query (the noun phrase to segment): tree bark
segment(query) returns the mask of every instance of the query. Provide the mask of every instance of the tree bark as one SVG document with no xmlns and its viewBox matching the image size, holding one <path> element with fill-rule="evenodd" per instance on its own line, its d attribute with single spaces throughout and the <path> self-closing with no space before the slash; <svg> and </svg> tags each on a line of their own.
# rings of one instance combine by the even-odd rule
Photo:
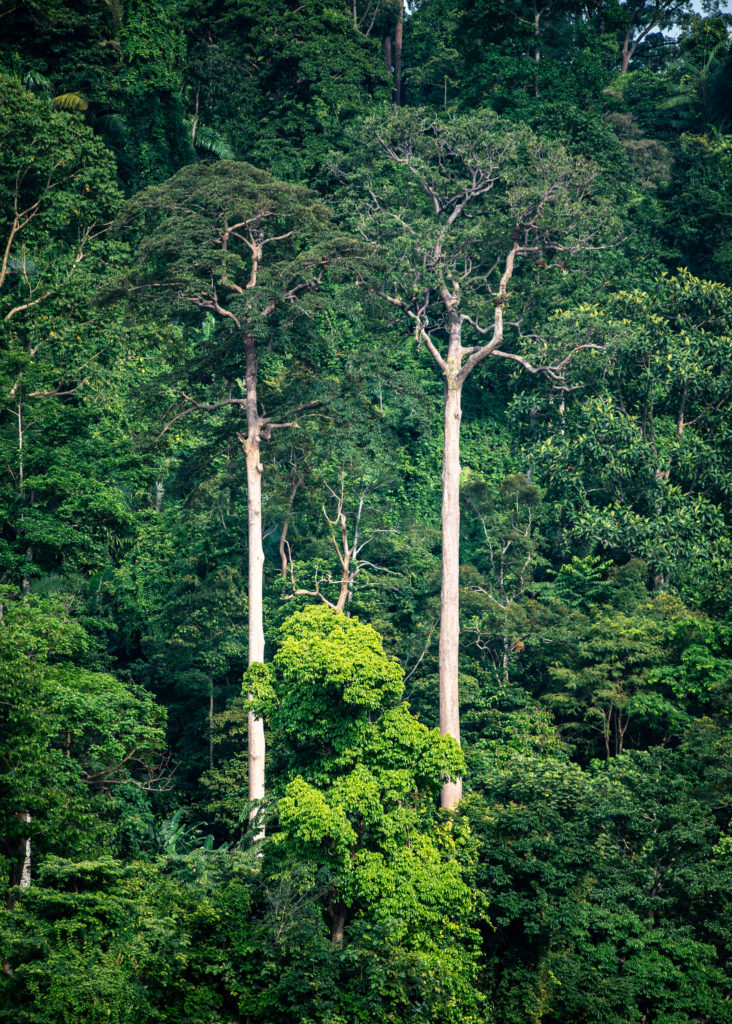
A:
<svg viewBox="0 0 732 1024">
<path fill-rule="evenodd" d="M 459 366 L 451 367 L 452 360 L 448 356 L 448 370 L 445 376 L 444 443 L 442 482 L 442 572 L 439 656 L 440 694 L 439 700 L 440 730 L 443 735 L 450 735 L 460 744 L 458 669 L 460 622 L 459 603 L 460 465 L 461 383 L 454 378 Z M 452 810 L 462 798 L 462 780 L 458 778 L 455 782 L 447 781 L 441 790 L 441 807 Z"/>
<path fill-rule="evenodd" d="M 258 409 L 257 380 L 257 364 L 254 338 L 250 336 L 246 338 L 246 399 L 247 433 L 245 448 L 247 475 L 248 537 L 249 544 L 248 587 L 249 608 L 248 613 L 249 641 L 248 664 L 263 663 L 265 650 L 263 620 L 263 577 L 264 555 L 262 543 L 262 465 L 260 460 L 261 422 Z M 248 751 L 249 799 L 254 805 L 250 812 L 250 821 L 256 817 L 258 806 L 265 796 L 265 747 L 264 722 L 250 711 L 248 715 Z M 254 839 L 264 838 L 264 828 L 259 825 Z"/>
</svg>

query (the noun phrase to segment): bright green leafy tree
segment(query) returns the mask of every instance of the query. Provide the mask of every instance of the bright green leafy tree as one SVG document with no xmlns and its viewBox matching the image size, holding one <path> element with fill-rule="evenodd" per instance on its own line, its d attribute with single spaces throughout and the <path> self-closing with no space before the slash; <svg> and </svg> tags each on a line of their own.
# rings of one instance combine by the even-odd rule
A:
<svg viewBox="0 0 732 1024">
<path fill-rule="evenodd" d="M 273 756 L 284 790 L 274 810 L 280 825 L 265 854 L 265 870 L 278 878 L 295 863 L 307 863 L 315 874 L 314 884 L 341 975 L 342 991 L 330 995 L 341 1014 L 356 1000 L 364 999 L 364 1020 L 377 1020 L 379 1014 L 418 1002 L 424 1020 L 477 1019 L 478 999 L 473 989 L 475 938 L 469 927 L 472 899 L 460 869 L 468 837 L 459 823 L 435 821 L 435 803 L 443 780 L 462 771 L 462 755 L 453 740 L 421 725 L 401 702 L 403 673 L 396 662 L 385 657 L 379 637 L 369 626 L 320 606 L 296 614 L 285 623 L 271 673 L 249 681 L 273 732 Z"/>
</svg>

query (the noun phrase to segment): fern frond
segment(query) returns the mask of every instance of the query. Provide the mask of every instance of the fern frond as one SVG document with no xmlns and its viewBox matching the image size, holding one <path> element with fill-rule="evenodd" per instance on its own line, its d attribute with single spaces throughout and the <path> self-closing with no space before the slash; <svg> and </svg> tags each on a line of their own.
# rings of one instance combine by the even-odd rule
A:
<svg viewBox="0 0 732 1024">
<path fill-rule="evenodd" d="M 64 582 L 59 574 L 55 573 L 35 579 L 30 584 L 30 592 L 42 596 L 51 596 L 59 593 L 63 591 L 65 586 Z"/>
<path fill-rule="evenodd" d="M 88 107 L 88 101 L 82 93 L 78 92 L 68 92 L 54 97 L 53 101 L 53 105 L 56 109 L 85 111 Z"/>
</svg>

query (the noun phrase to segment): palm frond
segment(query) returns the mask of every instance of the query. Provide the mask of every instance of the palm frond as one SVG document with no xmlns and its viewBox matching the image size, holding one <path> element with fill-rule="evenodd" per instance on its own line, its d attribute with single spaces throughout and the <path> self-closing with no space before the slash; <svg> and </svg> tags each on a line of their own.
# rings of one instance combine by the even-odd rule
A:
<svg viewBox="0 0 732 1024">
<path fill-rule="evenodd" d="M 195 133 L 194 144 L 197 149 L 203 150 L 212 154 L 219 159 L 232 160 L 236 158 L 233 150 L 225 137 L 214 130 L 199 124 Z"/>
</svg>

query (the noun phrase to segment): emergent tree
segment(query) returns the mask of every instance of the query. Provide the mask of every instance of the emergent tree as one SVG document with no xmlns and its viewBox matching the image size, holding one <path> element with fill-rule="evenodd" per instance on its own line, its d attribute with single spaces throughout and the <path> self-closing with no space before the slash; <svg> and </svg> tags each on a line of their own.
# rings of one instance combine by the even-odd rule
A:
<svg viewBox="0 0 732 1024">
<path fill-rule="evenodd" d="M 505 345 L 509 328 L 519 340 L 526 307 L 512 297 L 521 261 L 532 261 L 537 271 L 567 273 L 563 262 L 572 255 L 602 246 L 612 215 L 596 193 L 596 171 L 588 161 L 570 158 L 559 144 L 543 141 L 526 128 L 503 122 L 487 109 L 470 116 L 439 119 L 418 110 L 402 110 L 379 116 L 366 125 L 375 167 L 365 182 L 369 199 L 361 216 L 361 230 L 380 245 L 385 256 L 376 286 L 382 298 L 403 312 L 411 323 L 417 344 L 426 346 L 444 381 L 444 435 L 442 513 L 442 576 L 439 657 L 441 730 L 459 740 L 458 663 L 459 633 L 460 434 L 462 387 L 472 371 L 490 356 L 515 362 L 532 374 L 542 373 L 560 385 L 571 351 L 549 365 L 536 364 Z M 461 799 L 461 782 L 446 782 L 442 792 L 442 806 L 452 809 Z M 518 309 L 512 322 L 506 317 L 508 306 Z"/>
<path fill-rule="evenodd" d="M 264 351 L 283 347 L 294 312 L 303 309 L 303 299 L 315 295 L 328 264 L 348 246 L 345 238 L 332 230 L 328 213 L 305 188 L 279 182 L 265 172 L 245 163 L 222 161 L 212 165 L 193 165 L 185 168 L 168 181 L 139 194 L 127 207 L 125 223 L 138 225 L 138 281 L 130 283 L 130 294 L 136 289 L 162 303 L 164 308 L 211 316 L 234 341 L 228 347 L 226 372 L 219 394 L 194 394 L 179 388 L 164 434 L 185 415 L 228 409 L 235 414 L 231 422 L 246 458 L 248 521 L 248 581 L 249 665 L 264 662 L 262 507 L 262 446 L 276 428 L 297 426 L 293 417 L 318 403 L 314 400 L 289 409 L 284 422 L 274 422 L 263 410 L 259 389 L 259 361 Z M 265 792 L 265 739 L 262 719 L 249 713 L 249 798 L 253 805 L 252 817 Z"/>
</svg>

